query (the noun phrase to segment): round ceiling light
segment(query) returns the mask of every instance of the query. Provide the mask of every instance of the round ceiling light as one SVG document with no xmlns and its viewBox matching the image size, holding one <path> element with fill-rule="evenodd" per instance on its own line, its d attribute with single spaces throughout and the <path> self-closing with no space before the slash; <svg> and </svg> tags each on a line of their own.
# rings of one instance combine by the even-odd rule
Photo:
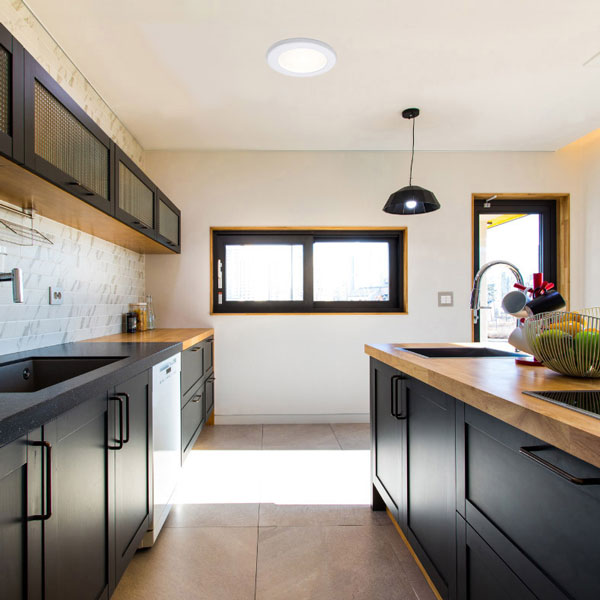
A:
<svg viewBox="0 0 600 600">
<path fill-rule="evenodd" d="M 336 64 L 336 53 L 329 45 L 317 40 L 305 38 L 293 38 L 280 41 L 271 46 L 267 53 L 267 61 L 270 67 L 282 74 L 298 77 L 307 77 L 319 75 L 330 70 Z"/>
</svg>

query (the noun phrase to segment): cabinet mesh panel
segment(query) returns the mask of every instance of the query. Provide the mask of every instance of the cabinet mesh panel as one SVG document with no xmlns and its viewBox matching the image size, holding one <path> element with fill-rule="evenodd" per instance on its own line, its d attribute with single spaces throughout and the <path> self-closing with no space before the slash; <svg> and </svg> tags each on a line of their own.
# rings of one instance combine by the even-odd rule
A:
<svg viewBox="0 0 600 600">
<path fill-rule="evenodd" d="M 141 222 L 153 228 L 154 226 L 154 217 L 153 210 L 154 196 L 153 191 L 146 186 L 139 178 L 122 163 L 119 163 L 119 189 L 118 202 L 120 208 Z"/>
<path fill-rule="evenodd" d="M 35 153 L 48 162 L 70 176 L 85 187 L 103 198 L 108 199 L 109 177 L 109 162 L 108 149 L 100 142 L 45 88 L 36 80 L 34 92 L 35 130 Z"/>
<path fill-rule="evenodd" d="M 10 55 L 8 51 L 0 46 L 0 131 L 10 135 L 11 133 L 11 73 L 11 66 Z"/>
<path fill-rule="evenodd" d="M 165 237 L 169 240 L 177 244 L 179 241 L 179 228 L 178 217 L 176 213 L 172 211 L 170 207 L 160 200 L 159 205 L 159 234 Z"/>
</svg>

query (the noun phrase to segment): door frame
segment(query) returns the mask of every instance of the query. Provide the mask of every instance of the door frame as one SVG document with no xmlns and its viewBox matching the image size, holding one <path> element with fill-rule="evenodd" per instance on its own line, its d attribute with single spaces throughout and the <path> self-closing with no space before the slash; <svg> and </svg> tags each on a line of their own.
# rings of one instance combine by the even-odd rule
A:
<svg viewBox="0 0 600 600">
<path fill-rule="evenodd" d="M 474 236 L 475 218 L 475 201 L 488 199 L 495 195 L 494 202 L 523 200 L 523 201 L 554 200 L 556 204 L 556 247 L 557 251 L 556 262 L 557 281 L 555 282 L 566 303 L 566 310 L 570 310 L 570 193 L 552 193 L 548 194 L 530 193 L 471 193 L 471 240 L 472 248 L 470 260 L 471 268 L 471 282 L 475 278 L 474 266 L 476 249 Z M 471 317 L 471 340 L 475 341 L 475 327 Z"/>
</svg>

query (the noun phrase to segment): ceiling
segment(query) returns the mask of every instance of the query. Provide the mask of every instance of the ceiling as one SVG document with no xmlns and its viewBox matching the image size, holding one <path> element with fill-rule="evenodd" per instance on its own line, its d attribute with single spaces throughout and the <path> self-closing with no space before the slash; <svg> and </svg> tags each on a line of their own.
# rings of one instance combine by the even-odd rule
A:
<svg viewBox="0 0 600 600">
<path fill-rule="evenodd" d="M 416 124 L 417 150 L 556 150 L 600 126 L 600 61 L 584 68 L 583 64 L 600 51 L 600 2 L 596 0 L 428 0 L 410 3 L 404 0 L 92 0 L 26 0 L 32 10 L 145 149 L 364 150 L 405 150 L 410 148 L 410 123 L 399 116 L 403 108 L 415 106 L 422 110 Z M 293 37 L 313 37 L 332 45 L 339 59 L 332 71 L 314 78 L 287 77 L 270 70 L 265 59 L 266 50 L 277 40 Z"/>
</svg>

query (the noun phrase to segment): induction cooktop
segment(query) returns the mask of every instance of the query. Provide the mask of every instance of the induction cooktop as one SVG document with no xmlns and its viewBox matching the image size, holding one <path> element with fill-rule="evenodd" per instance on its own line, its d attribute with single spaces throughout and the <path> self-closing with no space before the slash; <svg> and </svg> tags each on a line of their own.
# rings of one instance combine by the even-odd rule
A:
<svg viewBox="0 0 600 600">
<path fill-rule="evenodd" d="M 600 389 L 596 390 L 583 390 L 561 391 L 525 391 L 522 393 L 538 398 L 549 401 L 555 404 L 567 407 L 577 411 L 600 419 Z"/>
</svg>

